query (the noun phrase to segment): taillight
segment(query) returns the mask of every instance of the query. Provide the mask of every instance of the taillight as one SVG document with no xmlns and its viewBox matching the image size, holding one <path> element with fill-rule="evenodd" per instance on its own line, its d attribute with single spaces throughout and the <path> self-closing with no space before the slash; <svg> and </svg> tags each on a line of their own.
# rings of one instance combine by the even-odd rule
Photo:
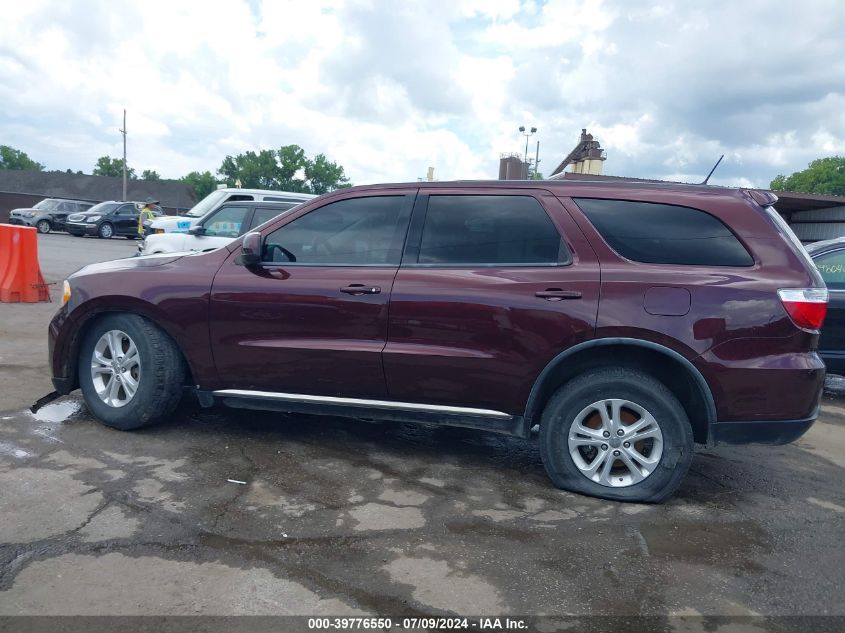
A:
<svg viewBox="0 0 845 633">
<path fill-rule="evenodd" d="M 811 330 L 820 330 L 826 314 L 829 295 L 827 288 L 805 288 L 801 289 L 778 289 L 778 294 L 789 316 L 798 327 Z"/>
</svg>

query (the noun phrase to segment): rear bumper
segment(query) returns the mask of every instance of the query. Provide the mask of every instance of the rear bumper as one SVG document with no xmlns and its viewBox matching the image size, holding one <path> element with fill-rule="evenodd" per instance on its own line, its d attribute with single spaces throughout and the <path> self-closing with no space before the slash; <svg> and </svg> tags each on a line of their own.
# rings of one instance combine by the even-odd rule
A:
<svg viewBox="0 0 845 633">
<path fill-rule="evenodd" d="M 817 419 L 820 407 L 817 407 L 810 417 L 796 420 L 756 421 L 736 421 L 711 423 L 708 445 L 727 444 L 733 445 L 746 444 L 760 444 L 781 445 L 790 443 L 800 438 L 813 424 Z"/>
</svg>

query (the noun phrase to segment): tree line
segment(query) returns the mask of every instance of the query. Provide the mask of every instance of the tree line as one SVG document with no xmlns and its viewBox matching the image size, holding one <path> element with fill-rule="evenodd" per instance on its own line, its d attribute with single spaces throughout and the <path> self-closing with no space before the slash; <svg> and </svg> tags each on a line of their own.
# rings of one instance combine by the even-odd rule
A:
<svg viewBox="0 0 845 633">
<path fill-rule="evenodd" d="M 845 195 L 845 157 L 833 156 L 812 161 L 805 170 L 795 172 L 789 176 L 783 175 L 776 176 L 770 183 L 770 188 L 775 191 L 783 191 L 833 195 Z"/>
<path fill-rule="evenodd" d="M 321 153 L 311 158 L 306 155 L 305 150 L 296 144 L 282 146 L 276 150 L 249 151 L 233 156 L 227 155 L 216 172 L 204 171 L 193 171 L 177 179 L 192 188 L 196 200 L 200 200 L 221 185 L 233 187 L 264 189 L 319 194 L 351 186 L 343 167 Z M 45 171 L 44 165 L 32 159 L 24 152 L 5 145 L 0 145 L 0 169 Z M 103 156 L 98 158 L 92 171 L 92 175 L 123 177 L 123 159 Z M 151 181 L 161 180 L 160 174 L 154 170 L 143 170 L 139 176 L 134 168 L 127 166 L 127 178 Z M 84 174 L 67 169 L 66 173 Z"/>
</svg>

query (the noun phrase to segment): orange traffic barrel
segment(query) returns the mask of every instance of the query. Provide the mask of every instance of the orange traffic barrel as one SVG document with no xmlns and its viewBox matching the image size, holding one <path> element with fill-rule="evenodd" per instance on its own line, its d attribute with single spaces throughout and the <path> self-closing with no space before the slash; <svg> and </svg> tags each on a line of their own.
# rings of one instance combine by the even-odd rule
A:
<svg viewBox="0 0 845 633">
<path fill-rule="evenodd" d="M 0 224 L 0 302 L 22 302 L 31 303 L 45 301 L 50 301 L 49 291 L 40 270 L 37 252 L 37 228 Z"/>
</svg>

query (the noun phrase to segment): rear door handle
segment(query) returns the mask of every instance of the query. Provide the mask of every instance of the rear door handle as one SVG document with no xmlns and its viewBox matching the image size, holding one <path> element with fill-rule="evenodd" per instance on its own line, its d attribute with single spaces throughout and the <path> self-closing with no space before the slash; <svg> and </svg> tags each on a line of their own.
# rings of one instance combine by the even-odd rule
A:
<svg viewBox="0 0 845 633">
<path fill-rule="evenodd" d="M 367 286 L 363 284 L 351 284 L 348 286 L 340 288 L 340 292 L 352 295 L 377 294 L 381 293 L 381 288 L 377 286 Z"/>
<path fill-rule="evenodd" d="M 559 288 L 547 288 L 547 290 L 535 292 L 535 296 L 539 298 L 543 298 L 549 301 L 558 301 L 570 299 L 578 299 L 582 298 L 582 293 L 579 291 L 564 290 Z"/>
</svg>

